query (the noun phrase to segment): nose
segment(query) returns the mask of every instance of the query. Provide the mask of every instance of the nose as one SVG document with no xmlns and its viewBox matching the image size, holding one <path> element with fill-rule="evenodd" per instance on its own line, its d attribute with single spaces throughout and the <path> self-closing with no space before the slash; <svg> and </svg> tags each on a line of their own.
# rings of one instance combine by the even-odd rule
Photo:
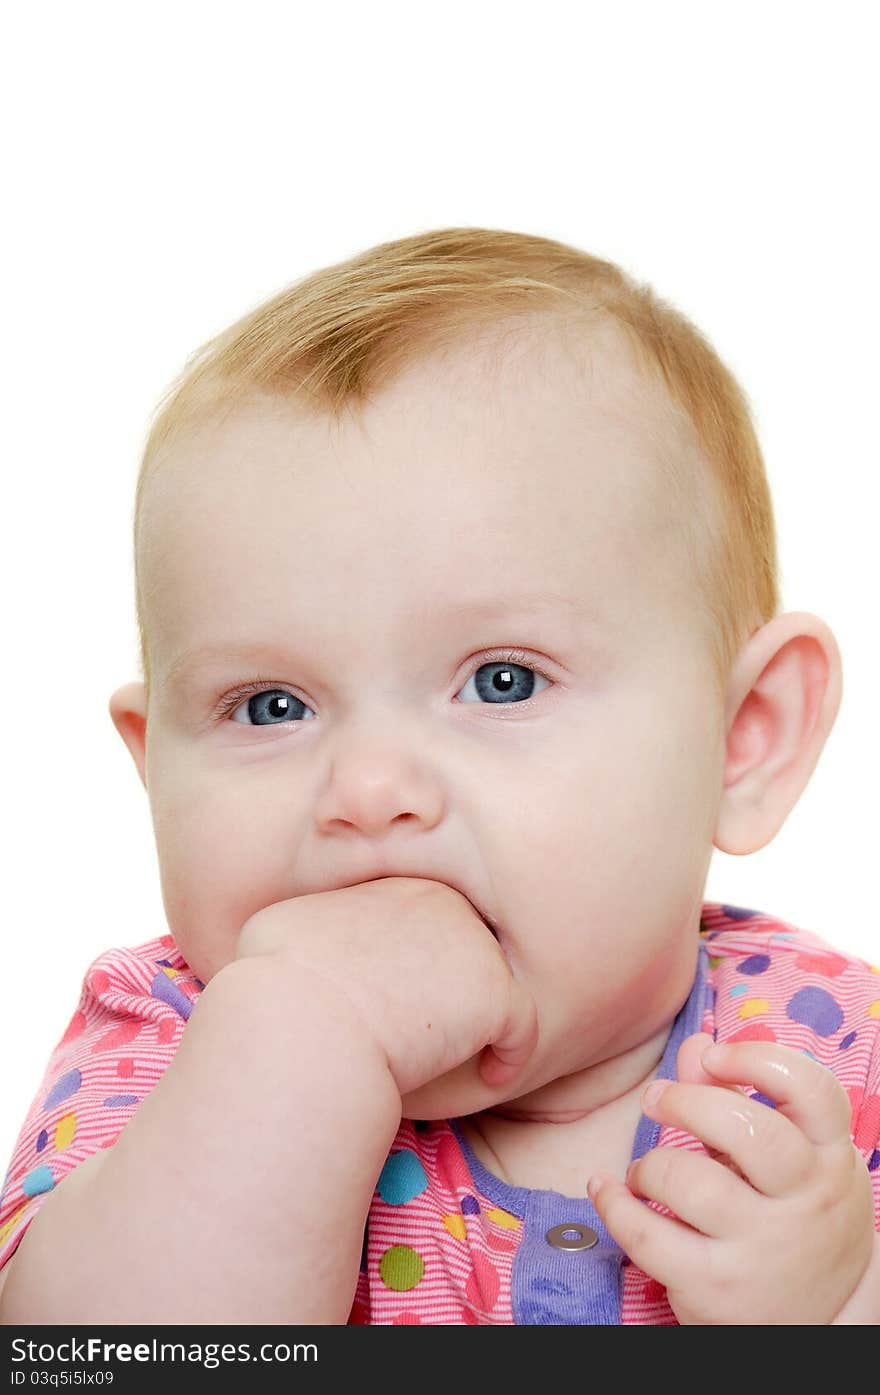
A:
<svg viewBox="0 0 880 1395">
<path fill-rule="evenodd" d="M 350 742 L 336 753 L 326 785 L 317 802 L 315 817 L 318 828 L 326 833 L 341 832 L 348 826 L 370 837 L 380 836 L 391 826 L 409 824 L 427 829 L 436 825 L 443 814 L 443 795 L 439 778 L 413 750 L 391 740 L 369 742 L 361 740 Z"/>
</svg>

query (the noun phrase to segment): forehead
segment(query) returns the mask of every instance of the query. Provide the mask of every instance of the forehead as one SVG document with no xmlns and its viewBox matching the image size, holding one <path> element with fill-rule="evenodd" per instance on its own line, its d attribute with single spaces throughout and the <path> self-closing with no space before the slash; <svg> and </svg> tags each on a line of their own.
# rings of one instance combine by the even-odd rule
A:
<svg viewBox="0 0 880 1395">
<path fill-rule="evenodd" d="M 621 336 L 606 326 L 584 334 L 493 332 L 425 358 L 362 406 L 339 417 L 306 414 L 280 398 L 259 394 L 180 438 L 145 490 L 139 532 L 143 603 L 158 672 L 196 642 L 246 643 L 254 632 L 275 632 L 313 612 L 341 617 L 366 638 L 412 637 L 412 626 L 449 610 L 450 600 L 488 615 L 513 596 L 542 596 L 570 626 L 576 610 L 622 634 L 651 597 L 654 607 L 682 572 L 669 543 L 682 526 L 663 456 L 679 427 L 661 391 L 637 371 Z"/>
</svg>

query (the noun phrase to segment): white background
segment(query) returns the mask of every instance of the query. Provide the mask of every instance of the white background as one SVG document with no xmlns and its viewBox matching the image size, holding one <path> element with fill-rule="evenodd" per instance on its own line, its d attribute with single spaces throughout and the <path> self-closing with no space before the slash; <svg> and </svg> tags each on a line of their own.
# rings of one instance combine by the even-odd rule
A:
<svg viewBox="0 0 880 1395">
<path fill-rule="evenodd" d="M 85 967 L 105 947 L 141 942 L 166 931 L 147 797 L 106 709 L 110 692 L 137 675 L 131 535 L 134 486 L 148 415 L 194 347 L 287 283 L 380 241 L 450 224 L 500 227 L 555 237 L 616 261 L 692 316 L 739 377 L 754 407 L 776 507 L 785 609 L 815 611 L 833 628 L 844 657 L 842 712 L 808 788 L 773 843 L 747 858 L 715 853 L 705 898 L 766 910 L 876 963 L 880 958 L 875 872 L 877 857 L 878 430 L 877 11 L 873 3 L 578 3 L 304 4 L 96 4 L 18 6 L 3 35 L 3 304 L 2 711 L 5 878 L 0 1066 L 0 1178 L 51 1051 L 76 1007 Z"/>
</svg>

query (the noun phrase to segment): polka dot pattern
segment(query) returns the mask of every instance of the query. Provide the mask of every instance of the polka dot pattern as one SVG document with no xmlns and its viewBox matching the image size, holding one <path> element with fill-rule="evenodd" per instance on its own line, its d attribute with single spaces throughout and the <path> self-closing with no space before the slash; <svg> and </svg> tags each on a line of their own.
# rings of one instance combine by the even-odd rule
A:
<svg viewBox="0 0 880 1395">
<path fill-rule="evenodd" d="M 497 1179 L 488 1196 L 446 1120 L 403 1120 L 376 1183 L 363 1240 L 357 1286 L 350 1319 L 353 1324 L 420 1325 L 438 1321 L 466 1325 L 509 1324 L 519 1301 L 524 1248 L 534 1217 L 521 1199 L 554 1195 L 508 1188 Z M 135 950 L 113 951 L 89 968 L 78 1007 L 56 1048 L 10 1164 L 0 1200 L 0 1265 L 46 1196 L 89 1151 L 110 1147 L 172 1058 L 203 984 L 186 968 L 170 936 Z M 697 1002 L 703 1029 L 720 1040 L 787 1043 L 837 1075 L 850 1098 L 853 1136 L 873 1180 L 880 1216 L 880 1080 L 877 1072 L 880 1007 L 877 967 L 849 958 L 761 912 L 711 903 L 701 915 L 702 960 L 708 976 Z M 554 1322 L 562 1304 L 580 1301 L 589 1255 L 556 1253 L 528 1275 L 529 1322 Z M 621 1321 L 668 1325 L 676 1322 L 663 1286 L 625 1257 L 620 1273 Z M 662 1125 L 655 1146 L 687 1146 L 686 1137 Z M 776 1110 L 776 1102 L 749 1086 L 749 1098 Z M 558 1208 L 553 1223 L 576 1219 Z"/>
<path fill-rule="evenodd" d="M 768 999 L 762 998 L 755 998 L 743 1001 L 739 1006 L 737 1010 L 738 1016 L 745 1019 L 769 1012 L 771 1005 Z"/>
<path fill-rule="evenodd" d="M 44 1164 L 30 1170 L 25 1176 L 22 1182 L 22 1192 L 29 1197 L 41 1194 L 54 1188 L 55 1184 L 53 1175 L 49 1167 Z"/>
<path fill-rule="evenodd" d="M 401 1244 L 389 1247 L 383 1254 L 379 1264 L 379 1274 L 384 1286 L 397 1292 L 412 1290 L 420 1281 L 424 1273 L 424 1261 L 419 1253 L 410 1246 Z"/>
<path fill-rule="evenodd" d="M 808 1026 L 822 1037 L 828 1037 L 837 1031 L 843 1022 L 843 1012 L 835 998 L 828 992 L 820 987 L 808 986 L 795 993 L 789 1000 L 786 1006 L 786 1014 L 792 1020 Z"/>
<path fill-rule="evenodd" d="M 167 970 L 163 970 L 154 977 L 150 990 L 152 996 L 174 1008 L 183 1018 L 188 1019 L 191 1013 L 193 1005 L 192 1000 L 184 993 L 169 979 Z"/>
<path fill-rule="evenodd" d="M 417 1155 L 407 1148 L 391 1154 L 384 1165 L 377 1184 L 377 1190 L 382 1199 L 391 1205 L 398 1206 L 403 1205 L 426 1190 L 429 1181 Z"/>
<path fill-rule="evenodd" d="M 80 1070 L 75 1068 L 66 1072 L 54 1084 L 44 1102 L 43 1109 L 48 1111 L 78 1091 L 82 1082 L 82 1078 Z"/>
<path fill-rule="evenodd" d="M 765 954 L 754 954 L 749 956 L 739 963 L 736 967 L 737 972 L 750 976 L 754 976 L 762 974 L 770 967 L 771 961 L 770 956 Z"/>
</svg>

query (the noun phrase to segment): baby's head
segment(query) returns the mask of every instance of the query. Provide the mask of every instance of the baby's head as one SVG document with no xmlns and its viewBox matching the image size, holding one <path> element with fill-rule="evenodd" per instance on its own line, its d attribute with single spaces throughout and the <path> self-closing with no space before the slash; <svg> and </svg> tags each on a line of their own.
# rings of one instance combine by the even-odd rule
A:
<svg viewBox="0 0 880 1395">
<path fill-rule="evenodd" d="M 772 840 L 809 779 L 840 705 L 840 657 L 830 629 L 811 614 L 779 614 L 774 523 L 763 463 L 743 394 L 709 344 L 682 316 L 610 264 L 545 238 L 476 229 L 449 229 L 388 243 L 297 283 L 205 346 L 188 365 L 155 419 L 140 472 L 135 523 L 137 598 L 144 679 L 114 693 L 110 711 L 149 792 L 168 925 L 186 960 L 205 982 L 234 957 L 239 929 L 256 910 L 291 897 L 391 875 L 433 878 L 457 888 L 497 927 L 501 947 L 537 1002 L 541 1035 L 527 1086 L 557 1082 L 551 1102 L 564 1109 L 566 1076 L 642 1046 L 670 1022 L 690 990 L 711 849 L 747 854 Z M 456 1099 L 459 1114 L 488 1103 Z"/>
</svg>

